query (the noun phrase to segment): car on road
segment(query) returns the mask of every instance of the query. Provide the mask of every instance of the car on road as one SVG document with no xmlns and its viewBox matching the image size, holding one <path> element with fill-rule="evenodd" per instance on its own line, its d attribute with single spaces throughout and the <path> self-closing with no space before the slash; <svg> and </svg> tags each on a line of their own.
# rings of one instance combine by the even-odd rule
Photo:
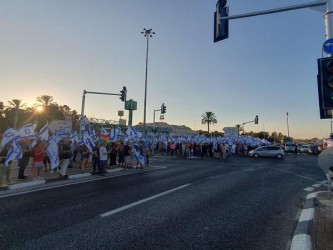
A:
<svg viewBox="0 0 333 250">
<path fill-rule="evenodd" d="M 299 151 L 301 153 L 308 153 L 310 148 L 310 145 L 302 145 Z"/>
<path fill-rule="evenodd" d="M 320 151 L 318 145 L 314 144 L 310 145 L 309 144 L 309 149 L 308 153 L 311 154 L 318 154 L 322 151 Z"/>
<path fill-rule="evenodd" d="M 289 144 L 285 144 L 284 149 L 285 152 L 295 152 L 295 150 L 297 146 L 296 145 L 292 143 L 287 143 Z"/>
<path fill-rule="evenodd" d="M 280 159 L 282 159 L 284 156 L 284 150 L 279 146 L 271 145 L 273 146 L 263 146 L 253 150 L 249 151 L 249 156 L 251 156 L 255 158 L 264 157 L 274 157 Z"/>
</svg>

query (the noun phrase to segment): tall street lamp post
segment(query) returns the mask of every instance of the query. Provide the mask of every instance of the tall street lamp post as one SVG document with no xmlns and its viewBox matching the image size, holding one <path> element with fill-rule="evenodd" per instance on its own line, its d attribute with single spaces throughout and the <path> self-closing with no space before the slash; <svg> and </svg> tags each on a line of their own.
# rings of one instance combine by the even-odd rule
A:
<svg viewBox="0 0 333 250">
<path fill-rule="evenodd" d="M 153 33 L 154 34 L 156 33 L 151 30 L 153 29 L 143 29 L 143 31 L 141 33 L 147 38 L 146 49 L 146 63 L 145 80 L 145 87 L 144 104 L 144 113 L 143 130 L 143 136 L 146 136 L 146 108 L 147 90 L 147 81 L 148 63 L 148 53 L 149 37 L 152 37 Z"/>
<path fill-rule="evenodd" d="M 287 119 L 287 128 L 288 138 L 289 136 L 289 120 L 288 119 L 289 113 L 288 112 L 286 113 Z"/>
</svg>

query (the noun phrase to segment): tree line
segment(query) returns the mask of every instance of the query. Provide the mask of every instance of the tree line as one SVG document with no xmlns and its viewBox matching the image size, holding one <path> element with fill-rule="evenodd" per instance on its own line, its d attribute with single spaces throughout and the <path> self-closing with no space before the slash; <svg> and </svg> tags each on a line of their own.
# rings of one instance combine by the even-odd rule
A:
<svg viewBox="0 0 333 250">
<path fill-rule="evenodd" d="M 79 120 L 80 116 L 76 110 L 72 110 L 68 105 L 61 105 L 57 104 L 52 96 L 48 95 L 41 95 L 36 98 L 36 104 L 30 107 L 25 103 L 21 100 L 17 99 L 13 99 L 6 104 L 0 100 L 0 134 L 4 133 L 8 126 L 17 129 L 29 123 L 33 123 L 37 124 L 37 131 L 48 122 L 54 119 L 60 119 L 71 118 L 73 123 L 73 127 L 74 129 Z"/>
</svg>

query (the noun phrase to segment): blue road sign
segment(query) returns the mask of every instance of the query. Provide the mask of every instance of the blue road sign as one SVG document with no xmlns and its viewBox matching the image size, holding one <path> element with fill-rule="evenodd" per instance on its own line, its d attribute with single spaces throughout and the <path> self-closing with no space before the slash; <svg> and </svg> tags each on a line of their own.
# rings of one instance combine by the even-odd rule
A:
<svg viewBox="0 0 333 250">
<path fill-rule="evenodd" d="M 326 40 L 323 45 L 323 49 L 325 53 L 329 54 L 333 54 L 333 38 L 329 38 L 331 39 Z"/>
</svg>

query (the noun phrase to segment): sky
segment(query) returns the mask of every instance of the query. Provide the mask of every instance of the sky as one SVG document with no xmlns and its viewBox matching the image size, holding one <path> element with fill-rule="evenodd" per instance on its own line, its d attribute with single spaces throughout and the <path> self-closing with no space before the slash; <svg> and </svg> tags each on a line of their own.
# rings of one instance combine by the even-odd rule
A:
<svg viewBox="0 0 333 250">
<path fill-rule="evenodd" d="M 331 130 L 331 119 L 321 120 L 319 114 L 317 83 L 317 59 L 322 57 L 322 46 L 325 40 L 325 27 L 322 13 L 311 9 L 304 9 L 229 21 L 229 39 L 213 43 L 213 17 L 217 0 L 28 0 L 0 0 L 0 73 L 1 101 L 5 102 L 14 99 L 19 99 L 31 106 L 36 103 L 36 96 L 49 95 L 60 105 L 67 105 L 81 113 L 83 91 L 119 94 L 123 86 L 127 86 L 127 99 L 138 101 L 138 109 L 133 112 L 133 124 L 143 123 L 147 40 L 141 32 L 150 28 L 156 33 L 149 41 L 147 85 L 147 123 L 153 122 L 153 111 L 161 108 L 162 102 L 167 107 L 164 122 L 177 125 L 185 125 L 197 130 L 207 130 L 207 125 L 201 124 L 201 115 L 208 111 L 214 112 L 218 123 L 211 126 L 211 130 L 217 131 L 253 120 L 258 114 L 260 124 L 249 123 L 244 125 L 245 131 L 281 132 L 287 136 L 287 111 L 290 136 L 296 138 L 327 138 Z M 124 110 L 124 104 L 118 96 L 87 94 L 85 100 L 85 114 L 91 118 L 119 120 L 118 110 Z M 311 2 L 303 0 L 256 0 L 246 1 L 228 0 L 229 15 L 234 15 Z M 129 111 L 125 111 L 125 120 Z M 156 112 L 156 121 L 160 113 Z"/>
</svg>

